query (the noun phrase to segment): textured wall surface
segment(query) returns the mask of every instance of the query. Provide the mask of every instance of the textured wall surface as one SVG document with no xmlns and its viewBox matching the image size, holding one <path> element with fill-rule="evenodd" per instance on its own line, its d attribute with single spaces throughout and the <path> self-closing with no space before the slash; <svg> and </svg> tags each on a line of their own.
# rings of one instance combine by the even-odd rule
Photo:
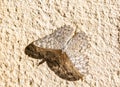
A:
<svg viewBox="0 0 120 87">
<path fill-rule="evenodd" d="M 119 50 L 120 40 L 120 0 L 0 0 L 0 87 L 120 87 L 120 48 Z M 91 46 L 86 52 L 89 56 L 89 75 L 86 76 L 83 81 L 79 80 L 74 82 L 66 81 L 62 79 L 57 76 L 49 69 L 45 63 L 37 66 L 40 60 L 36 60 L 29 57 L 24 53 L 24 48 L 31 42 L 37 39 L 45 36 L 51 34 L 54 30 L 64 25 L 69 25 L 75 29 L 79 32 L 81 31 L 85 32 L 89 39 Z"/>
</svg>

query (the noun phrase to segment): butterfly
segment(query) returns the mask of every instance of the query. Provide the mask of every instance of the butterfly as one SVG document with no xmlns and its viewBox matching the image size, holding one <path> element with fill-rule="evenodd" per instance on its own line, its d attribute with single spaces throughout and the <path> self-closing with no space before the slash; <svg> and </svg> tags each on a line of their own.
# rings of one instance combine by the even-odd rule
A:
<svg viewBox="0 0 120 87">
<path fill-rule="evenodd" d="M 88 59 L 87 55 L 84 54 L 84 51 L 88 48 L 89 44 L 87 38 L 87 37 L 84 32 L 76 33 L 74 29 L 69 26 L 64 25 L 63 27 L 59 28 L 53 33 L 42 38 L 37 39 L 39 40 L 34 41 L 28 45 L 25 49 L 25 54 L 36 59 L 40 59 L 42 60 L 39 64 L 46 62 L 49 68 L 57 75 L 61 78 L 67 80 L 71 81 L 75 81 L 80 79 L 82 80 L 84 76 L 84 74 L 88 72 L 87 65 L 88 67 Z"/>
</svg>

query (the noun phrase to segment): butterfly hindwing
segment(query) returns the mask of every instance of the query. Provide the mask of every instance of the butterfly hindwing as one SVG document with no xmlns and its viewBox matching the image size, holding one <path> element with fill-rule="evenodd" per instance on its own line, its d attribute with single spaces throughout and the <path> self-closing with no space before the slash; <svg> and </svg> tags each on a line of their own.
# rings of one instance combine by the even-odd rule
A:
<svg viewBox="0 0 120 87">
<path fill-rule="evenodd" d="M 60 52 L 57 53 L 57 54 L 53 52 L 49 52 L 52 54 L 55 54 L 56 56 L 49 58 L 46 60 L 48 67 L 53 71 L 54 71 L 55 74 L 62 78 L 70 81 L 74 81 L 77 80 L 82 79 L 83 75 L 78 72 L 75 68 L 72 63 L 69 59 L 66 53 Z"/>
</svg>

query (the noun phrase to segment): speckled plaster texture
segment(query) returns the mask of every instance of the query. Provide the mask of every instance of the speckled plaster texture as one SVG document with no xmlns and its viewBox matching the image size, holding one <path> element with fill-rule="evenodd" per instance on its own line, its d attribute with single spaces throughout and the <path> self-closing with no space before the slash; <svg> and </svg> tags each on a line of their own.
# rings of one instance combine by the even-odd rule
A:
<svg viewBox="0 0 120 87">
<path fill-rule="evenodd" d="M 120 40 L 119 42 L 120 37 L 119 32 L 120 34 L 120 0 L 0 0 L 0 87 L 120 87 L 120 45 Z M 59 27 L 64 25 L 69 25 L 73 28 L 77 30 L 77 33 L 81 31 L 86 33 L 89 38 L 89 42 L 92 46 L 86 50 L 86 53 L 89 57 L 89 74 L 85 77 L 83 81 L 79 80 L 74 82 L 64 80 L 55 75 L 48 67 L 45 63 L 37 66 L 40 60 L 36 60 L 29 57 L 25 55 L 24 50 L 27 45 L 31 42 L 37 39 L 45 36 L 50 34 Z"/>
</svg>

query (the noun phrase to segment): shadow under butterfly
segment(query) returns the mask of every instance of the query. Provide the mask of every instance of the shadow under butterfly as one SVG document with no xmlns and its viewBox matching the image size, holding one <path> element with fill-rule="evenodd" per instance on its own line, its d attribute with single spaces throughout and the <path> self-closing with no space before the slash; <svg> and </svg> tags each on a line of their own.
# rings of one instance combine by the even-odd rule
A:
<svg viewBox="0 0 120 87">
<path fill-rule="evenodd" d="M 75 33 L 75 30 L 73 29 L 69 26 L 64 26 L 60 28 L 59 28 L 53 33 L 49 35 L 39 39 L 29 44 L 25 49 L 25 54 L 36 59 L 42 59 L 42 60 L 39 64 L 46 62 L 48 66 L 52 71 L 61 78 L 66 79 L 64 80 L 75 81 L 81 79 L 82 81 L 84 74 L 86 74 L 88 72 L 87 67 L 88 59 L 87 55 L 84 54 L 85 48 L 86 50 L 89 45 L 89 44 L 87 40 L 87 36 L 83 32 L 79 33 Z"/>
</svg>

